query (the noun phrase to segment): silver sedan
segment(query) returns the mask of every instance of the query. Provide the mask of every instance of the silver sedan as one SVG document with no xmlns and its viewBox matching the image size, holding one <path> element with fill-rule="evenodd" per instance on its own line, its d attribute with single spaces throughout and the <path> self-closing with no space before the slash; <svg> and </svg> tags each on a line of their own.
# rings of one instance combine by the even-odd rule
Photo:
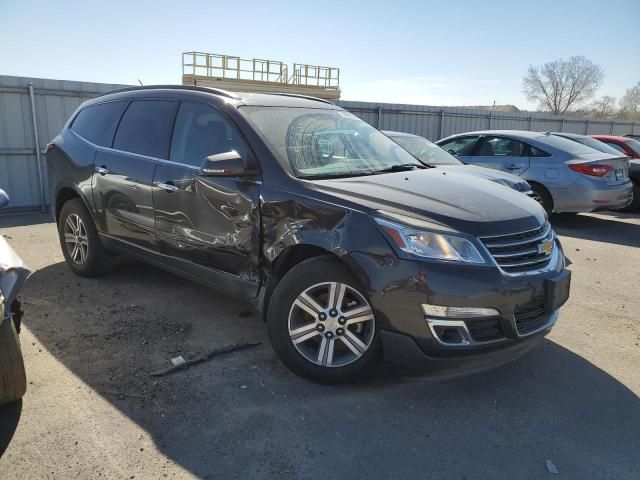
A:
<svg viewBox="0 0 640 480">
<path fill-rule="evenodd" d="M 492 130 L 458 134 L 439 140 L 436 144 L 466 163 L 492 168 L 516 174 L 530 183 L 537 199 L 548 212 L 588 212 L 597 210 L 623 208 L 630 202 L 632 197 L 632 184 L 629 178 L 629 162 L 627 158 L 598 151 L 580 143 L 548 133 L 508 130 L 504 131 Z"/>
</svg>

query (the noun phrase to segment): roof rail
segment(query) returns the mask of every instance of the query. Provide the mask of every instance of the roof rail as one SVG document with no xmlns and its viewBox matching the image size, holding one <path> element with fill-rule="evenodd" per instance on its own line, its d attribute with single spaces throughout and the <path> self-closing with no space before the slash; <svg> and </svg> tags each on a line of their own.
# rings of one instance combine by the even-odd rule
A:
<svg viewBox="0 0 640 480">
<path fill-rule="evenodd" d="M 316 97 L 306 95 L 289 93 L 283 92 L 258 92 L 270 95 L 286 96 L 298 98 L 311 100 L 325 103 L 336 106 L 335 105 L 335 104 L 328 100 Z"/>
<path fill-rule="evenodd" d="M 100 96 L 116 93 L 123 93 L 121 92 L 163 89 L 172 89 L 198 91 L 210 93 L 234 99 L 240 99 L 241 97 L 231 92 L 221 89 L 203 86 L 191 85 L 150 85 L 148 86 L 135 86 L 118 89 L 106 92 Z"/>
</svg>

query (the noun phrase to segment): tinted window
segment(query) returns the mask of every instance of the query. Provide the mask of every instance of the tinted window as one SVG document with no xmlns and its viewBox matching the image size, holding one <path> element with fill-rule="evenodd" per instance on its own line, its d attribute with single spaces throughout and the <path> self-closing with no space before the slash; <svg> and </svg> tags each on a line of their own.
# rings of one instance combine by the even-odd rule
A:
<svg viewBox="0 0 640 480">
<path fill-rule="evenodd" d="M 484 139 L 477 154 L 478 156 L 513 157 L 528 156 L 528 153 L 524 143 L 515 139 L 499 137 L 491 137 L 489 136 L 484 138 Z"/>
<path fill-rule="evenodd" d="M 530 146 L 530 156 L 533 157 L 547 157 L 551 156 L 550 154 L 544 151 L 539 148 L 532 146 Z"/>
<path fill-rule="evenodd" d="M 607 142 L 605 141 L 604 143 L 618 151 L 626 155 L 626 152 L 625 152 L 623 147 L 620 145 L 616 143 L 611 142 Z"/>
<path fill-rule="evenodd" d="M 247 148 L 236 129 L 232 127 L 223 114 L 211 107 L 195 103 L 183 102 L 180 107 L 176 119 L 171 148 L 170 160 L 177 162 L 200 167 L 205 157 L 234 150 L 244 157 L 247 152 Z"/>
<path fill-rule="evenodd" d="M 95 144 L 102 146 L 110 146 L 115 128 L 126 103 L 121 101 L 119 102 L 111 102 L 90 106 L 85 108 L 79 112 L 72 124 L 71 129 L 85 139 Z"/>
<path fill-rule="evenodd" d="M 631 148 L 635 153 L 640 155 L 640 142 L 634 139 L 630 139 L 625 142 L 627 145 L 627 146 Z"/>
<path fill-rule="evenodd" d="M 165 159 L 167 155 L 175 102 L 154 100 L 133 101 L 126 110 L 118 128 L 114 142 L 113 148 L 129 152 Z"/>
<path fill-rule="evenodd" d="M 450 140 L 439 145 L 442 148 L 449 153 L 462 156 L 466 156 L 471 155 L 473 148 L 478 136 L 471 136 L 469 137 L 458 137 Z"/>
<path fill-rule="evenodd" d="M 575 141 L 602 152 L 607 153 L 611 155 L 618 155 L 618 151 L 614 150 L 610 146 L 603 142 L 590 137 L 577 137 L 567 139 Z M 562 138 L 566 138 L 568 137 L 564 137 Z"/>
</svg>

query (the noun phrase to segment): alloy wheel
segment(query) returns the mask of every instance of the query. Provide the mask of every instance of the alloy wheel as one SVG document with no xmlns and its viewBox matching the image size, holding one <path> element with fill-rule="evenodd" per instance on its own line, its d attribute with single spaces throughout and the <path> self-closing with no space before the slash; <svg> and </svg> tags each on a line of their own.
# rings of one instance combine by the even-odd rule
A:
<svg viewBox="0 0 640 480">
<path fill-rule="evenodd" d="M 298 295 L 291 307 L 288 320 L 288 329 L 291 340 L 297 351 L 307 360 L 315 364 L 326 367 L 341 367 L 357 361 L 365 354 L 371 345 L 375 334 L 375 321 L 373 311 L 367 300 L 355 289 L 345 283 L 333 282 L 325 282 L 311 286 Z"/>
<path fill-rule="evenodd" d="M 79 265 L 85 264 L 88 254 L 88 237 L 86 227 L 80 217 L 76 214 L 71 214 L 67 216 L 64 227 L 64 241 L 69 255 L 73 262 Z"/>
</svg>

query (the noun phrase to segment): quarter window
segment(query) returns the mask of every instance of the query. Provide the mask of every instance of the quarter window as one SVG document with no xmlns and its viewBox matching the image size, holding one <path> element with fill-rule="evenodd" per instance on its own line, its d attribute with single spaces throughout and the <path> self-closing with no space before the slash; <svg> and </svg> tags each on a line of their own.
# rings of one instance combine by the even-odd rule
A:
<svg viewBox="0 0 640 480">
<path fill-rule="evenodd" d="M 620 145 L 616 143 L 610 142 L 606 142 L 605 140 L 604 144 L 605 143 L 618 151 L 626 155 L 626 153 L 623 147 Z"/>
<path fill-rule="evenodd" d="M 175 106 L 175 102 L 159 100 L 140 100 L 132 102 L 125 112 L 116 133 L 113 148 L 129 152 L 163 159 L 167 159 L 169 139 Z"/>
<path fill-rule="evenodd" d="M 235 149 L 244 159 L 247 152 L 246 145 L 235 128 L 231 126 L 224 114 L 208 106 L 195 103 L 183 102 L 180 106 L 176 119 L 169 160 L 189 165 L 201 166 L 205 157 L 216 154 L 228 152 Z"/>
<path fill-rule="evenodd" d="M 513 157 L 528 156 L 525 145 L 524 143 L 514 139 L 501 137 L 486 137 L 481 144 L 480 149 L 477 155 L 480 156 L 507 157 Z"/>
<path fill-rule="evenodd" d="M 534 146 L 530 146 L 530 156 L 533 157 L 547 157 L 551 156 L 551 155 L 541 149 Z"/>
<path fill-rule="evenodd" d="M 85 139 L 97 145 L 104 146 L 111 146 L 114 132 L 118 121 L 126 104 L 123 100 L 116 102 L 109 102 L 88 106 L 80 111 L 73 122 L 70 128 L 79 135 Z"/>
</svg>

